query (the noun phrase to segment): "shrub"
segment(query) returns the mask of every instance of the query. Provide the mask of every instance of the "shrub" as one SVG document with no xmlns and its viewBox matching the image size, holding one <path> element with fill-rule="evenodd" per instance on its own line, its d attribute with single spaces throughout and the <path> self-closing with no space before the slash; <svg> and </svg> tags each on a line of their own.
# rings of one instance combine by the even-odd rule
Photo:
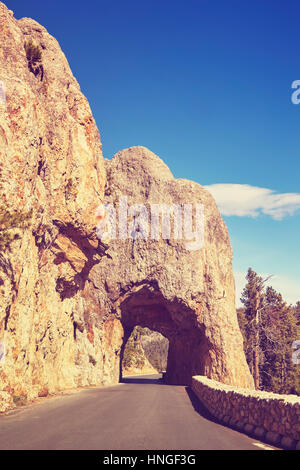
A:
<svg viewBox="0 0 300 470">
<path fill-rule="evenodd" d="M 24 45 L 25 50 L 26 52 L 26 56 L 29 63 L 35 64 L 40 63 L 42 58 L 42 53 L 41 49 L 37 44 L 36 46 L 31 38 L 30 40 L 26 41 Z"/>
<path fill-rule="evenodd" d="M 36 76 L 40 74 L 41 74 L 41 82 L 43 79 L 43 66 L 41 62 L 42 62 L 42 51 L 40 47 L 34 43 L 32 39 L 30 39 L 24 43 L 24 48 L 26 53 L 26 57 L 28 62 L 28 67 L 30 71 L 31 72 Z"/>
<path fill-rule="evenodd" d="M 32 211 L 24 212 L 16 210 L 10 210 L 5 203 L 1 201 L 1 197 L 4 191 L 3 184 L 4 180 L 2 174 L 3 165 L 0 165 L 0 230 L 0 249 L 2 250 L 9 247 L 12 241 L 21 237 L 16 230 L 23 229 L 27 228 L 32 217 Z"/>
<path fill-rule="evenodd" d="M 18 395 L 14 395 L 13 398 L 13 403 L 17 406 L 25 406 L 27 403 L 27 397 L 23 395 L 17 396 Z"/>
</svg>

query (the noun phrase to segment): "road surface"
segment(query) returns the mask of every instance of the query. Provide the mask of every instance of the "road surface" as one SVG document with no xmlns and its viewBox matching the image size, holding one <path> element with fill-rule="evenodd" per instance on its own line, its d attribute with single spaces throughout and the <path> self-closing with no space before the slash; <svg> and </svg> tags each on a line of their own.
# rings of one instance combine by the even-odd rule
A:
<svg viewBox="0 0 300 470">
<path fill-rule="evenodd" d="M 126 378 L 124 383 L 110 387 L 84 389 L 74 393 L 43 400 L 0 416 L 0 449 L 57 450 L 61 449 L 112 450 L 173 450 L 234 449 L 257 450 L 261 448 L 270 448 L 245 435 L 210 421 L 199 407 L 194 395 L 182 386 L 171 386 L 161 383 L 157 376 L 144 376 L 139 378 Z"/>
</svg>

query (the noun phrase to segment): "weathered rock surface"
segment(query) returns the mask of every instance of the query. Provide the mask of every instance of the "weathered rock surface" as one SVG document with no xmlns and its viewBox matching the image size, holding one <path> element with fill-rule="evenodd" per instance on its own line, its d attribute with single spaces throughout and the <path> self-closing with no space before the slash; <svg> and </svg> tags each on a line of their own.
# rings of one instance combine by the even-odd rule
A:
<svg viewBox="0 0 300 470">
<path fill-rule="evenodd" d="M 205 245 L 201 250 L 189 251 L 185 241 L 171 238 L 164 240 L 110 240 L 106 253 L 95 234 L 95 210 L 104 197 L 105 172 L 99 135 L 88 103 L 81 91 L 57 42 L 42 26 L 30 19 L 16 20 L 4 4 L 0 2 L 0 80 L 6 89 L 6 104 L 0 99 L 0 201 L 9 213 L 31 214 L 28 226 L 15 231 L 21 236 L 0 252 L 0 339 L 5 345 L 5 357 L 0 366 L 0 390 L 7 404 L 12 402 L 7 395 L 31 399 L 64 389 L 80 386 L 113 383 L 119 381 L 120 365 L 124 345 L 135 324 L 161 332 L 170 341 L 167 378 L 172 383 L 190 383 L 192 374 L 201 374 L 233 385 L 252 386 L 252 381 L 245 359 L 234 306 L 234 284 L 231 262 L 232 255 L 227 229 L 210 194 L 198 184 L 183 180 L 175 180 L 166 165 L 153 153 L 142 147 L 124 150 L 107 163 L 108 176 L 105 202 L 116 202 L 121 194 L 128 197 L 128 203 L 162 203 L 166 204 L 201 203 L 205 206 Z M 23 44 L 32 39 L 42 52 L 41 64 L 33 68 L 28 62 Z"/>
<path fill-rule="evenodd" d="M 168 364 L 166 378 L 173 383 L 190 383 L 192 375 L 201 374 L 232 385 L 251 387 L 252 381 L 243 351 L 242 338 L 238 325 L 235 308 L 235 293 L 232 269 L 232 252 L 227 230 L 211 195 L 197 183 L 175 179 L 162 160 L 144 147 L 133 147 L 116 154 L 111 161 L 106 162 L 107 178 L 106 203 L 111 203 L 125 218 L 126 210 L 120 198 L 126 195 L 128 207 L 128 221 L 134 218 L 130 208 L 133 204 L 144 204 L 150 214 L 150 204 L 180 205 L 187 204 L 202 204 L 204 208 L 204 247 L 191 251 L 186 239 L 175 239 L 173 235 L 166 239 L 138 238 L 134 240 L 129 238 L 120 239 L 111 237 L 109 244 L 108 257 L 103 258 L 91 274 L 94 284 L 105 278 L 103 297 L 107 294 L 108 310 L 115 313 L 116 320 L 123 329 L 125 339 L 129 337 L 134 326 L 139 325 L 160 332 L 169 340 Z M 128 232 L 133 231 L 129 221 Z M 120 230 L 122 224 L 118 222 Z"/>
<path fill-rule="evenodd" d="M 0 367 L 0 390 L 14 395 L 32 398 L 65 388 L 102 382 L 103 370 L 94 364 L 95 357 L 102 354 L 101 334 L 97 329 L 101 321 L 96 290 L 89 279 L 90 268 L 101 259 L 95 232 L 95 209 L 103 197 L 105 175 L 99 134 L 88 103 L 81 91 L 57 42 L 45 29 L 33 20 L 25 18 L 17 21 L 3 3 L 0 3 L 0 79 L 6 90 L 6 102 L 0 101 L 0 127 L 1 203 L 11 214 L 16 210 L 26 213 L 32 211 L 28 229 L 19 231 L 21 238 L 12 242 L 10 249 L 0 252 L 0 340 L 5 343 L 6 357 Z M 36 75 L 29 70 L 24 45 L 31 38 L 42 51 L 43 75 Z"/>
<path fill-rule="evenodd" d="M 0 412 L 2 412 L 6 411 L 6 410 L 14 407 L 13 399 L 12 395 L 7 392 L 0 391 Z"/>
</svg>

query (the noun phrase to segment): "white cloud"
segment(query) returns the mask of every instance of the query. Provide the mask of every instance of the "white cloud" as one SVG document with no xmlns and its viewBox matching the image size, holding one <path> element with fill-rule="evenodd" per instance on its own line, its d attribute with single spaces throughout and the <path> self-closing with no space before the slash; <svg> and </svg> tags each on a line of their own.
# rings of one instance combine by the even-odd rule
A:
<svg viewBox="0 0 300 470">
<path fill-rule="evenodd" d="M 277 291 L 281 293 L 284 300 L 289 304 L 296 304 L 297 301 L 300 301 L 300 279 L 292 279 L 285 276 L 279 275 L 275 275 L 265 284 L 273 287 Z M 243 288 L 245 287 L 246 281 L 245 279 L 246 273 L 239 272 L 235 272 L 236 292 L 236 304 L 239 308 L 241 305 L 240 299 Z M 266 273 L 262 273 L 261 276 L 265 279 L 270 275 Z"/>
<path fill-rule="evenodd" d="M 213 195 L 222 214 L 226 216 L 241 216 L 256 217 L 262 214 L 268 215 L 276 220 L 280 220 L 287 216 L 294 215 L 300 211 L 300 193 L 278 193 L 274 190 L 243 184 L 212 184 L 204 187 Z"/>
</svg>

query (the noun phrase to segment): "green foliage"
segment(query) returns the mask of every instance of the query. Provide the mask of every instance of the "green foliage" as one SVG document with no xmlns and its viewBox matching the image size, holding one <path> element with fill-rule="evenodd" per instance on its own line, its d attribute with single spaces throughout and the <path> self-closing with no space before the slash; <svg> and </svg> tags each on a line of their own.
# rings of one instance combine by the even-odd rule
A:
<svg viewBox="0 0 300 470">
<path fill-rule="evenodd" d="M 124 350 L 123 359 L 123 368 L 128 369 L 132 367 L 141 368 L 145 365 L 145 358 L 143 350 L 140 343 L 141 329 L 140 327 L 136 326 L 133 331 L 127 342 Z"/>
<path fill-rule="evenodd" d="M 25 213 L 15 210 L 11 212 L 4 207 L 2 205 L 0 208 L 0 249 L 2 250 L 9 247 L 11 243 L 15 240 L 20 238 L 20 234 L 15 229 L 23 229 L 27 227 L 32 215 L 32 212 Z"/>
<path fill-rule="evenodd" d="M 271 286 L 266 289 L 263 323 L 263 334 L 261 339 L 262 349 L 264 352 L 264 359 L 261 370 L 262 382 L 264 389 L 269 390 L 274 390 L 280 393 L 300 393 L 300 389 L 297 388 L 296 380 L 297 372 L 297 366 L 292 363 L 292 342 L 297 339 L 296 319 L 292 307 L 287 305 L 283 300 L 281 294 L 276 292 Z"/>
<path fill-rule="evenodd" d="M 277 393 L 294 394 L 300 394 L 299 367 L 292 362 L 292 345 L 293 341 L 300 338 L 299 318 L 300 302 L 294 307 L 285 304 L 281 294 L 271 287 L 265 287 L 263 279 L 250 268 L 246 277 L 247 283 L 242 295 L 241 300 L 244 305 L 244 309 L 239 309 L 237 313 L 240 326 L 244 339 L 244 349 L 251 373 L 255 376 L 256 365 L 259 375 L 258 379 L 259 388 Z"/>
<path fill-rule="evenodd" d="M 0 228 L 0 250 L 8 249 L 13 241 L 20 238 L 19 229 L 23 230 L 28 226 L 32 216 L 32 211 L 26 212 L 21 211 L 14 209 L 10 209 L 3 201 L 4 197 L 3 190 L 3 178 L 2 173 L 3 169 L 0 165 Z"/>
<path fill-rule="evenodd" d="M 169 343 L 167 339 L 161 335 L 146 328 L 145 328 L 141 339 L 142 345 L 145 355 L 150 363 L 158 372 L 164 372 L 167 368 L 167 361 L 168 355 Z"/>
<path fill-rule="evenodd" d="M 71 200 L 75 200 L 78 194 L 78 190 L 77 188 L 78 186 L 76 180 L 75 180 L 70 177 L 67 181 L 66 186 L 65 193 L 67 201 L 68 200 L 73 199 Z"/>
<path fill-rule="evenodd" d="M 143 328 L 139 326 L 136 326 L 133 331 L 125 346 L 122 365 L 124 369 L 136 368 L 141 369 L 149 363 L 159 372 L 166 370 L 168 349 L 168 340 L 160 335 L 155 336 L 151 330 L 147 328 Z"/>
<path fill-rule="evenodd" d="M 13 397 L 13 401 L 16 406 L 25 406 L 27 403 L 27 397 L 22 395 L 20 396 L 14 395 Z"/>
<path fill-rule="evenodd" d="M 264 280 L 259 276 L 258 276 L 250 267 L 246 276 L 247 283 L 242 293 L 241 301 L 245 307 L 245 319 L 247 323 L 244 326 L 246 353 L 247 360 L 249 364 L 251 372 L 254 378 L 255 387 L 257 390 L 260 386 L 259 365 L 261 351 L 259 341 L 259 323 L 260 315 L 263 303 L 263 295 L 262 293 L 264 285 Z"/>
<path fill-rule="evenodd" d="M 298 301 L 294 307 L 294 313 L 296 320 L 297 327 L 299 332 L 299 340 L 300 338 L 300 301 Z"/>
<path fill-rule="evenodd" d="M 43 66 L 42 63 L 42 51 L 40 47 L 36 44 L 34 43 L 32 39 L 30 39 L 24 43 L 24 47 L 26 54 L 28 65 L 29 70 L 37 77 L 40 73 L 41 78 L 41 82 L 43 80 L 44 72 Z"/>
<path fill-rule="evenodd" d="M 42 58 L 42 51 L 40 47 L 34 43 L 32 39 L 30 39 L 24 43 L 24 46 L 26 53 L 27 60 L 33 65 L 37 65 L 36 64 L 41 62 Z"/>
</svg>

